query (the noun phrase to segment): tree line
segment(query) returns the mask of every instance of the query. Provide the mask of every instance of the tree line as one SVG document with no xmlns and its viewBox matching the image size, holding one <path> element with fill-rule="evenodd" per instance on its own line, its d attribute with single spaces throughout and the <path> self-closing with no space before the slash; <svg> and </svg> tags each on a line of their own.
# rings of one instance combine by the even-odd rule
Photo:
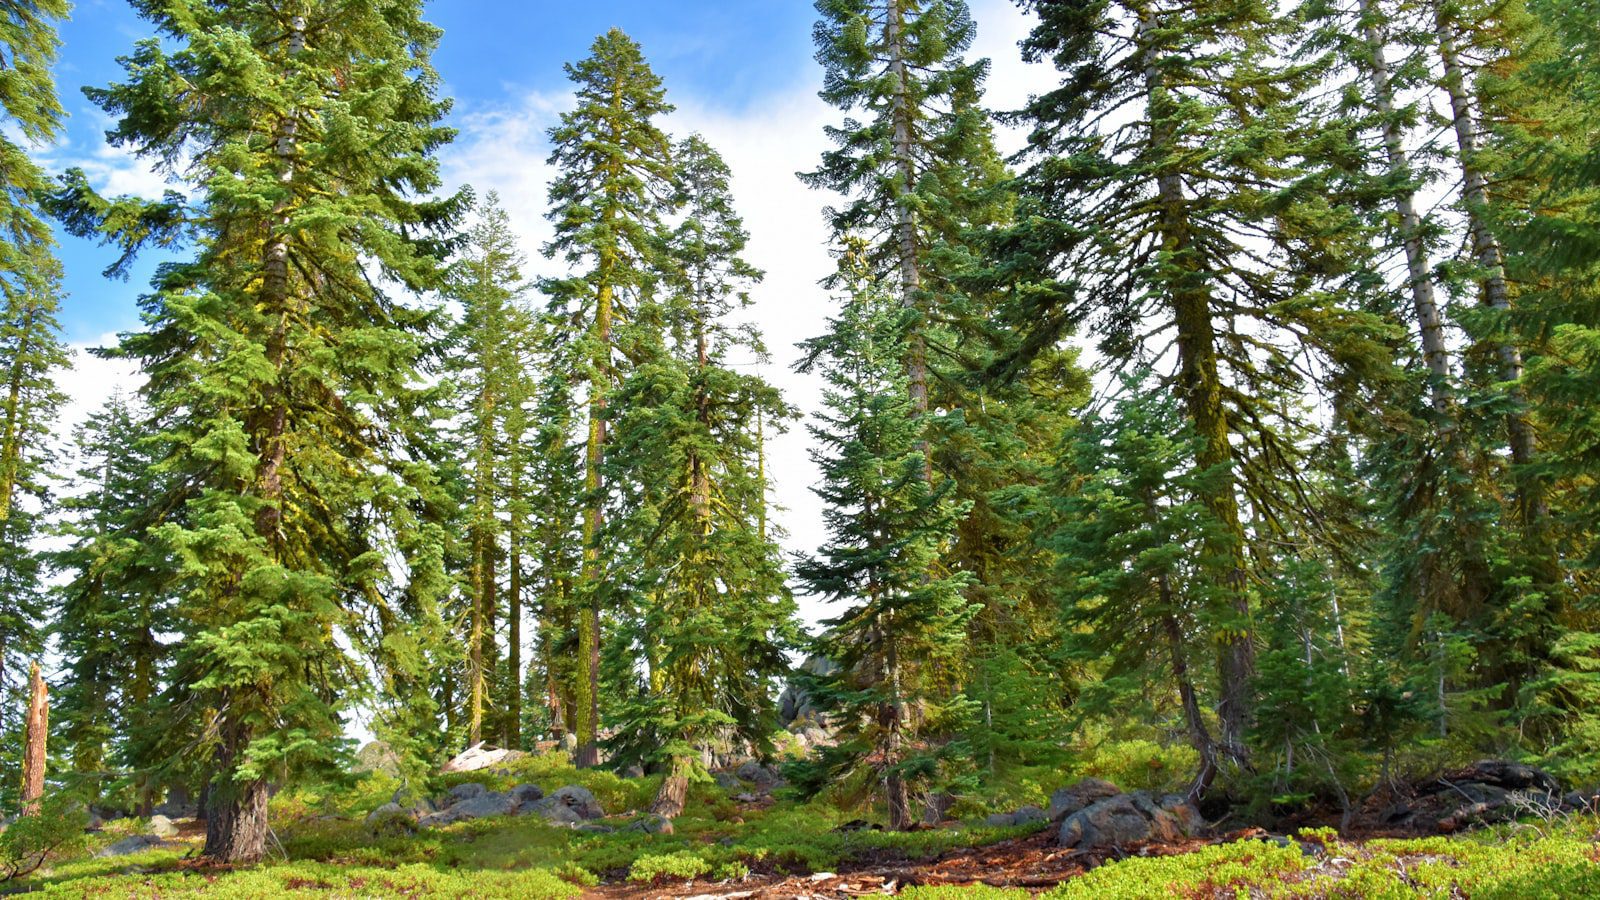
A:
<svg viewBox="0 0 1600 900">
<path fill-rule="evenodd" d="M 1012 768 L 1067 763 L 1085 735 L 1139 735 L 1188 748 L 1192 798 L 1210 803 L 1352 802 L 1405 770 L 1486 752 L 1520 756 L 1593 780 L 1600 650 L 1595 594 L 1600 361 L 1600 7 L 1591 0 L 1248 3 L 1024 0 L 1035 25 L 1020 53 L 1055 74 L 1017 111 L 985 104 L 988 61 L 969 58 L 977 27 L 964 0 L 818 0 L 815 39 L 833 145 L 801 179 L 844 198 L 826 212 L 837 269 L 815 292 L 832 313 L 799 362 L 824 385 L 823 408 L 805 423 L 823 479 L 826 543 L 786 560 L 771 516 L 764 441 L 800 417 L 755 367 L 767 350 L 739 314 L 760 296 L 727 166 L 707 140 L 664 131 L 672 106 L 636 41 L 614 29 L 567 69 L 575 104 L 550 131 L 549 257 L 565 275 L 533 281 L 496 196 L 444 190 L 437 161 L 454 136 L 429 55 L 443 37 L 413 0 L 342 6 L 233 0 L 134 2 L 155 34 L 122 60 L 125 80 L 86 92 L 112 119 L 108 140 L 150 162 L 174 184 L 161 200 L 101 196 L 80 170 L 47 176 L 18 143 L 54 140 L 61 116 L 49 73 L 64 3 L 21 0 L 0 32 L 1 229 L 0 669 L 12 733 L 25 661 L 56 652 L 55 755 L 93 796 L 146 807 L 174 784 L 205 785 L 208 856 L 232 862 L 262 858 L 272 786 L 335 774 L 348 759 L 347 722 L 360 709 L 414 779 L 465 744 L 568 739 L 580 765 L 638 766 L 662 779 L 654 811 L 676 816 L 716 746 L 776 752 L 775 682 L 791 676 L 832 728 L 832 744 L 788 768 L 796 789 L 880 803 L 890 827 L 907 828 L 943 795 L 977 791 Z M 136 329 L 103 353 L 138 364 L 144 388 L 109 402 L 76 435 L 72 474 L 56 465 L 61 288 L 48 219 L 118 250 L 115 278 L 141 253 L 163 252 Z M 792 590 L 833 601 L 816 635 L 797 622 Z M 1001 122 L 1027 134 L 1015 157 L 996 149 Z M 829 661 L 791 674 L 798 652 Z"/>
</svg>

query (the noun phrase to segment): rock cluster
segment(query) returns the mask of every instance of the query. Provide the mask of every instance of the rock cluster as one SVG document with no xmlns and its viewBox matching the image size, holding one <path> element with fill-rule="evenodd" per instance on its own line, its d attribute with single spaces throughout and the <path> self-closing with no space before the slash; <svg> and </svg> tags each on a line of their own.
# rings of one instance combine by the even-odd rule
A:
<svg viewBox="0 0 1600 900">
<path fill-rule="evenodd" d="M 1200 814 L 1185 798 L 1176 795 L 1156 796 L 1146 792 L 1124 793 L 1114 785 L 1099 779 L 1087 778 L 1053 792 L 1048 809 L 1028 805 L 1010 813 L 998 813 L 987 818 L 985 824 L 992 827 L 1007 827 L 1051 824 L 1057 828 L 1057 842 L 1063 847 L 1081 850 L 1106 849 L 1147 842 L 1171 841 L 1194 835 L 1203 824 Z"/>
<path fill-rule="evenodd" d="M 1587 810 L 1593 806 L 1595 798 L 1582 792 L 1564 792 L 1561 783 L 1548 773 L 1528 765 L 1502 760 L 1485 760 L 1415 785 L 1412 797 L 1393 803 L 1381 816 L 1383 824 L 1413 829 L 1425 833 L 1450 833 L 1478 825 L 1507 821 L 1526 815 L 1550 815 Z"/>
<path fill-rule="evenodd" d="M 547 796 L 539 786 L 529 784 L 519 785 L 505 792 L 492 791 L 478 783 L 466 783 L 453 787 L 443 799 L 408 802 L 401 792 L 390 802 L 373 811 L 367 818 L 367 825 L 377 833 L 404 833 L 420 828 L 434 828 L 477 819 L 523 815 L 539 815 L 552 824 L 574 827 L 605 817 L 605 812 L 592 792 L 580 786 L 566 786 Z"/>
</svg>

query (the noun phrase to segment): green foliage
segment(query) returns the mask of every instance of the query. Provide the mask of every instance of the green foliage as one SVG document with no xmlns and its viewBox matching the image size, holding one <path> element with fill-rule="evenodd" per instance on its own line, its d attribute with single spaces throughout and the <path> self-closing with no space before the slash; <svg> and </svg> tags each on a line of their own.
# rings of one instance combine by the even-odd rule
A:
<svg viewBox="0 0 1600 900">
<path fill-rule="evenodd" d="M 866 764 L 886 786 L 892 815 L 905 815 L 904 783 L 930 784 L 941 767 L 940 748 L 926 743 L 908 710 L 917 708 L 930 736 L 940 735 L 941 716 L 960 716 L 966 704 L 953 677 L 973 610 L 962 594 L 968 576 L 942 569 L 940 557 L 963 510 L 950 499 L 950 483 L 935 485 L 924 476 L 928 452 L 921 440 L 922 421 L 906 392 L 903 368 L 907 316 L 889 304 L 871 281 L 860 282 L 826 335 L 806 342 L 805 371 L 817 370 L 825 380 L 825 412 L 810 430 L 818 445 L 813 453 L 825 480 L 815 491 L 826 503 L 829 540 L 818 555 L 800 559 L 795 575 L 815 594 L 850 605 L 827 623 L 816 652 L 838 665 L 828 674 L 807 679 L 818 704 L 839 716 L 845 738 L 839 748 L 853 748 L 853 761 L 836 748 L 839 766 Z"/>
<path fill-rule="evenodd" d="M 82 846 L 84 829 L 88 820 L 87 812 L 79 799 L 66 794 L 58 794 L 45 802 L 37 813 L 19 818 L 0 833 L 0 883 L 9 882 L 32 874 L 55 858 L 72 854 Z"/>
<path fill-rule="evenodd" d="M 438 633 L 437 604 L 442 588 L 437 480 L 412 443 L 421 437 L 421 351 L 435 312 L 399 301 L 393 289 L 430 290 L 440 282 L 436 235 L 453 227 L 458 198 L 425 199 L 441 187 L 433 153 L 450 138 L 429 57 L 440 33 L 421 19 L 420 2 L 389 0 L 312 16 L 310 4 L 279 8 L 239 2 L 142 4 L 139 10 L 164 37 L 145 41 L 123 63 L 126 81 L 87 93 L 113 117 L 112 142 L 168 166 L 189 194 L 183 209 L 184 260 L 163 267 L 143 303 L 145 329 L 125 336 L 117 354 L 141 362 L 148 379 L 143 393 L 165 454 L 156 464 L 167 488 L 140 504 L 152 552 L 165 557 L 163 593 L 176 596 L 171 627 L 181 639 L 140 759 L 211 778 L 212 815 L 261 809 L 267 784 L 334 767 L 344 749 L 342 713 L 378 683 L 376 730 L 403 752 L 432 723 L 432 700 L 419 687 Z M 227 825 L 212 830 L 224 858 L 252 860 L 264 853 L 265 834 L 233 835 Z M 81 211 L 115 241 L 123 222 L 101 216 L 103 204 Z M 202 95 L 182 85 L 207 83 Z"/>
<path fill-rule="evenodd" d="M 642 856 L 635 860 L 629 870 L 628 880 L 636 882 L 655 883 L 668 879 L 692 880 L 710 871 L 710 865 L 704 860 L 688 852 L 654 856 L 648 855 Z"/>
</svg>

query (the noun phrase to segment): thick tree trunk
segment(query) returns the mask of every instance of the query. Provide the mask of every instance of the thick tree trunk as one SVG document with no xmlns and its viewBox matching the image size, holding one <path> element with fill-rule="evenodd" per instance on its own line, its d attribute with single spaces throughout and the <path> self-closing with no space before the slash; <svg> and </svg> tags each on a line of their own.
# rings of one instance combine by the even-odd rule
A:
<svg viewBox="0 0 1600 900">
<path fill-rule="evenodd" d="M 650 812 L 671 819 L 681 815 L 686 805 L 692 761 L 687 758 L 674 758 L 652 805 Z"/>
<path fill-rule="evenodd" d="M 35 815 L 39 813 L 44 792 L 47 760 L 48 712 L 48 690 L 38 663 L 34 662 L 31 667 L 29 685 L 29 701 L 24 730 L 24 751 L 22 775 L 22 811 L 24 815 Z"/>
<path fill-rule="evenodd" d="M 888 770 L 885 780 L 886 802 L 890 830 L 898 831 L 908 830 L 917 823 L 912 811 L 907 783 L 899 768 L 904 761 L 905 745 L 905 711 L 901 691 L 900 663 L 895 642 L 890 640 L 886 649 L 886 672 L 889 684 L 890 698 L 881 711 L 885 753 L 884 763 Z"/>
<path fill-rule="evenodd" d="M 1159 229 L 1167 267 L 1179 272 L 1165 287 L 1174 314 L 1179 362 L 1178 388 L 1200 446 L 1195 465 L 1199 472 L 1224 474 L 1209 479 L 1200 498 L 1218 526 L 1204 537 L 1205 557 L 1221 562 L 1212 574 L 1219 590 L 1210 625 L 1217 637 L 1220 692 L 1218 711 L 1224 750 L 1239 766 L 1249 767 L 1249 753 L 1244 739 L 1253 721 L 1255 660 L 1254 631 L 1248 590 L 1245 537 L 1232 468 L 1231 432 L 1223 397 L 1210 293 L 1204 273 L 1198 269 L 1181 173 L 1169 169 L 1158 176 Z M 1140 19 L 1140 41 L 1145 44 L 1148 117 L 1152 124 L 1151 141 L 1157 152 L 1172 152 L 1173 133 L 1165 118 L 1174 114 L 1150 38 L 1154 25 L 1147 14 Z"/>
<path fill-rule="evenodd" d="M 522 589 L 522 567 L 523 561 L 521 539 L 523 524 L 518 507 L 513 506 L 509 530 L 508 614 L 507 701 L 502 744 L 508 748 L 521 750 L 521 723 L 523 690 L 522 675 Z M 518 441 L 513 435 L 512 454 L 513 477 L 511 491 L 514 504 L 520 504 L 520 454 Z"/>
<path fill-rule="evenodd" d="M 244 784 L 212 785 L 207 802 L 207 832 L 203 855 L 214 862 L 233 864 L 253 864 L 265 859 L 269 834 L 268 813 L 268 791 L 266 782 L 258 780 Z M 224 772 L 232 772 L 233 765 L 224 766 Z"/>
<path fill-rule="evenodd" d="M 1431 379 L 1430 389 L 1435 411 L 1440 415 L 1442 427 L 1451 427 L 1453 421 L 1450 358 L 1444 335 L 1443 319 L 1439 309 L 1420 217 L 1416 210 L 1411 168 L 1407 159 L 1400 128 L 1394 117 L 1394 101 L 1390 70 L 1385 52 L 1385 39 L 1379 26 L 1375 0 L 1361 0 L 1359 5 L 1365 38 L 1369 49 L 1367 74 L 1381 121 L 1381 130 L 1390 174 L 1401 187 L 1394 201 L 1400 221 L 1399 231 L 1407 259 L 1408 285 L 1419 330 L 1424 362 Z"/>
</svg>

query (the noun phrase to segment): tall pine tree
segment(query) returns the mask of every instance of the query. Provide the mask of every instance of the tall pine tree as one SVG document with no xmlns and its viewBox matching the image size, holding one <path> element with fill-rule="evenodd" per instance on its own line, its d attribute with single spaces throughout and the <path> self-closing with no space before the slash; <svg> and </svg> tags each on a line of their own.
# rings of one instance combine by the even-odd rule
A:
<svg viewBox="0 0 1600 900">
<path fill-rule="evenodd" d="M 124 337 L 120 353 L 141 362 L 149 378 L 144 392 L 168 455 L 158 463 L 181 495 L 146 498 L 150 509 L 183 509 L 152 528 L 151 538 L 172 554 L 179 647 L 171 681 L 155 715 L 168 723 L 164 745 L 172 765 L 187 763 L 210 777 L 206 856 L 224 862 L 258 861 L 266 852 L 268 786 L 338 762 L 345 712 L 367 693 L 369 671 L 402 696 L 414 684 L 427 649 L 417 644 L 437 614 L 439 535 L 425 518 L 437 481 L 414 447 L 421 345 L 437 314 L 399 301 L 395 292 L 438 287 L 437 246 L 420 238 L 453 226 L 458 200 L 417 200 L 441 187 L 433 155 L 450 137 L 429 56 L 440 31 L 423 21 L 418 0 L 384 0 L 329 9 L 307 2 L 136 2 L 135 6 L 160 32 L 123 61 L 127 80 L 88 94 L 115 118 L 112 141 L 160 164 L 190 190 L 134 217 L 138 223 L 165 222 L 167 231 L 119 232 L 128 202 L 106 204 L 74 180 L 64 198 L 79 229 L 95 222 L 133 250 L 143 241 L 192 236 L 193 254 L 162 269 L 144 305 L 146 329 Z M 416 730 L 420 721 L 379 717 L 381 735 Z"/>
<path fill-rule="evenodd" d="M 734 365 L 768 359 L 757 335 L 729 319 L 750 301 L 748 289 L 763 276 L 741 258 L 749 238 L 733 206 L 726 164 L 702 137 L 692 136 L 679 145 L 676 161 L 681 223 L 671 236 L 665 317 L 671 348 L 636 371 L 618 394 L 615 449 L 609 461 L 626 483 L 620 533 L 631 558 L 626 566 L 640 599 L 639 631 L 646 646 L 648 677 L 624 711 L 618 742 L 623 755 L 661 765 L 667 772 L 652 811 L 671 818 L 682 813 L 691 780 L 703 780 L 702 750 L 725 740 L 767 751 L 774 722 L 770 684 L 789 667 L 783 651 L 793 637 L 793 604 L 785 584 L 780 549 L 765 529 L 767 488 L 754 422 L 781 423 L 792 415 L 773 386 L 757 375 L 740 373 Z"/>
<path fill-rule="evenodd" d="M 673 200 L 672 144 L 654 120 L 672 111 L 659 78 L 652 72 L 636 42 L 615 28 L 595 41 L 589 58 L 566 68 L 575 86 L 578 105 L 549 133 L 554 149 L 549 161 L 560 173 L 550 188 L 551 218 L 557 233 L 546 249 L 547 257 L 564 259 L 575 271 L 571 277 L 546 281 L 552 313 L 579 334 L 570 361 L 577 367 L 588 411 L 582 533 L 583 563 L 574 594 L 578 639 L 578 664 L 573 713 L 580 765 L 594 766 L 599 758 L 601 620 L 607 592 L 599 539 L 605 525 L 608 487 L 604 482 L 605 457 L 611 429 L 611 396 L 630 371 L 658 342 L 651 337 L 659 328 L 655 294 L 664 225 L 662 219 Z"/>
</svg>

